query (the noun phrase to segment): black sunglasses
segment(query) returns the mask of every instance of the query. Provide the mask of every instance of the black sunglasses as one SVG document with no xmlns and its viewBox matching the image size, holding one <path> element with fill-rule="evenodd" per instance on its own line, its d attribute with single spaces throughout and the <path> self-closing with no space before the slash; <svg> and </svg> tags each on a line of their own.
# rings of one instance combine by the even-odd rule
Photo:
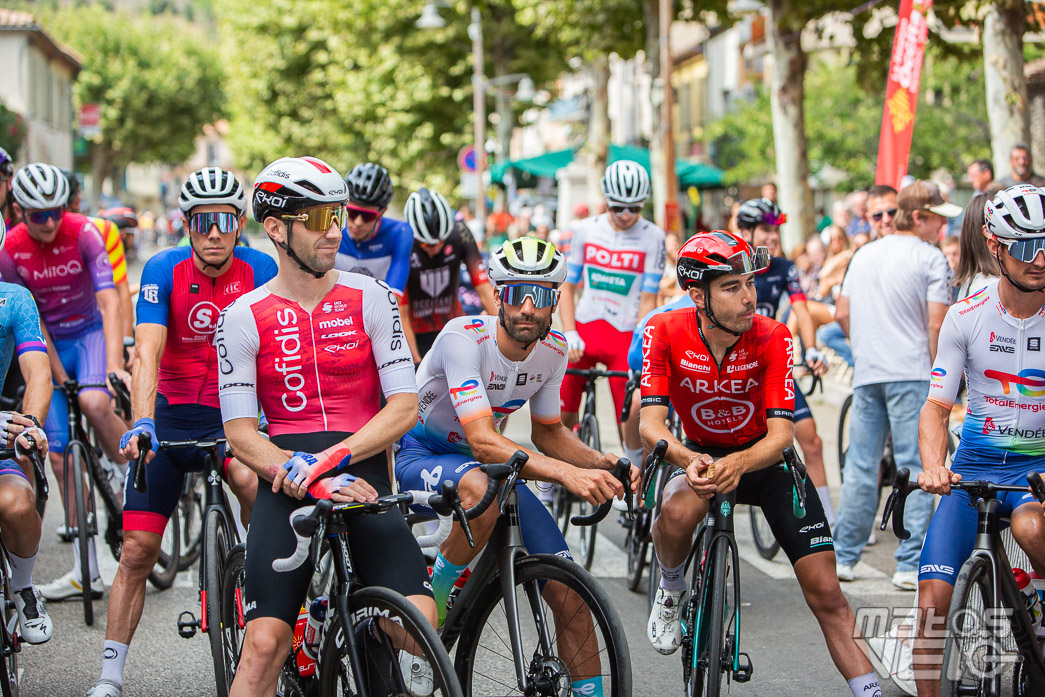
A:
<svg viewBox="0 0 1045 697">
<path fill-rule="evenodd" d="M 642 206 L 610 206 L 609 211 L 618 215 L 626 213 L 634 214 L 638 214 L 642 211 Z"/>
<path fill-rule="evenodd" d="M 890 218 L 895 218 L 897 213 L 897 208 L 893 208 L 871 214 L 871 217 L 874 221 L 879 222 L 883 219 L 883 215 L 888 214 Z"/>
</svg>

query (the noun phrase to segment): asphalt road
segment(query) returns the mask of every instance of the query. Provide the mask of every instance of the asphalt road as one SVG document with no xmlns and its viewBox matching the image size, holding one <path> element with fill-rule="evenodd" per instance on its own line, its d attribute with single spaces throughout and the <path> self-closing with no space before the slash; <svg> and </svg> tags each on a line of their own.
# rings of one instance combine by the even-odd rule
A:
<svg viewBox="0 0 1045 697">
<path fill-rule="evenodd" d="M 732 694 L 793 696 L 850 694 L 846 684 L 832 665 L 825 642 L 784 557 L 768 563 L 756 554 L 746 524 L 746 512 L 738 514 L 743 596 L 741 646 L 751 657 L 754 669 L 752 682 L 732 685 Z M 188 641 L 177 636 L 175 623 L 181 610 L 198 610 L 195 571 L 179 575 L 174 588 L 160 593 L 149 587 L 144 613 L 127 658 L 124 694 L 160 697 L 213 695 L 213 678 L 207 639 L 201 634 Z M 85 627 L 80 602 L 54 603 L 49 606 L 56 627 L 53 639 L 47 645 L 26 647 L 21 656 L 23 672 L 22 693 L 24 697 L 71 697 L 81 695 L 97 680 L 100 669 L 108 595 L 96 603 L 96 621 L 93 627 Z M 648 612 L 645 595 L 629 593 L 624 584 L 623 529 L 610 519 L 600 525 L 594 572 L 606 587 L 625 626 L 631 652 L 636 696 L 681 694 L 681 668 L 678 656 L 664 657 L 654 652 L 644 637 Z M 880 533 L 881 542 L 866 550 L 864 560 L 857 568 L 857 581 L 843 585 L 853 608 L 884 608 L 901 613 L 911 606 L 915 594 L 895 590 L 889 580 L 894 568 L 895 541 L 890 533 Z M 848 388 L 828 378 L 826 393 L 810 399 L 824 443 L 825 459 L 836 505 L 838 501 L 837 459 L 834 454 L 838 407 Z M 42 547 L 34 577 L 43 584 L 71 568 L 71 547 L 60 542 L 53 531 L 61 519 L 60 506 L 50 505 L 46 514 Z M 600 392 L 600 417 L 606 449 L 618 448 L 608 392 Z M 524 443 L 528 434 L 526 414 L 521 412 L 511 419 L 508 435 Z M 110 584 L 117 567 L 106 549 L 100 549 L 103 578 Z M 883 685 L 883 695 L 903 694 L 886 679 Z M 132 264 L 131 279 L 140 275 L 141 262 Z"/>
</svg>

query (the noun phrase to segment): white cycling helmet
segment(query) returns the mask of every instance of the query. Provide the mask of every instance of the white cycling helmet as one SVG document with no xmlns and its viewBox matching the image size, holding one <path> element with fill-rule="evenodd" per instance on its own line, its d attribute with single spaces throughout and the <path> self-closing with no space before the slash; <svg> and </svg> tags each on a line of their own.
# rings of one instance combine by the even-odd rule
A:
<svg viewBox="0 0 1045 697">
<path fill-rule="evenodd" d="M 564 255 L 556 249 L 553 244 L 535 237 L 528 236 L 505 242 L 489 256 L 488 275 L 491 282 L 495 284 L 514 281 L 551 282 L 557 288 L 565 280 L 567 264 Z"/>
<path fill-rule="evenodd" d="M 66 205 L 69 193 L 69 182 L 58 167 L 44 163 L 31 163 L 19 169 L 13 178 L 11 188 L 15 201 L 25 210 L 44 210 L 57 208 Z"/>
<path fill-rule="evenodd" d="M 286 157 L 275 161 L 263 169 L 254 182 L 253 214 L 256 221 L 263 224 L 266 218 L 291 213 L 308 207 L 325 203 L 345 203 L 348 198 L 348 188 L 338 171 L 325 162 L 313 157 L 298 158 Z"/>
<path fill-rule="evenodd" d="M 643 203 L 650 196 L 650 183 L 649 176 L 645 168 L 635 161 L 627 160 L 618 160 L 608 166 L 601 181 L 601 188 L 605 197 L 610 204 L 634 205 Z"/>
<path fill-rule="evenodd" d="M 190 174 L 182 186 L 179 197 L 179 207 L 187 216 L 195 206 L 221 204 L 233 206 L 242 216 L 246 208 L 246 197 L 244 189 L 233 173 L 217 167 L 206 167 Z"/>
<path fill-rule="evenodd" d="M 985 204 L 985 224 L 989 232 L 1001 239 L 1016 240 L 1041 237 L 1045 237 L 1045 190 L 1029 184 L 1019 184 L 1008 188 L 998 193 L 993 199 Z"/>
<path fill-rule="evenodd" d="M 450 234 L 455 224 L 453 211 L 444 197 L 436 192 L 423 187 L 411 194 L 406 202 L 404 210 L 405 217 L 413 231 L 414 238 L 423 244 L 434 245 L 446 239 Z"/>
</svg>

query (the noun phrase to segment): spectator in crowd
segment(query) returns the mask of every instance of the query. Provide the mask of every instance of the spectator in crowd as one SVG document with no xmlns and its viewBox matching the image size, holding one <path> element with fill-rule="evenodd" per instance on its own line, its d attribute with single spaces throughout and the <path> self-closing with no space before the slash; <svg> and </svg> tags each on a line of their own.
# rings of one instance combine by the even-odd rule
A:
<svg viewBox="0 0 1045 697">
<path fill-rule="evenodd" d="M 463 222 L 465 226 L 470 232 L 478 247 L 482 249 L 485 236 L 485 226 L 475 216 L 471 205 L 466 203 L 461 206 L 458 210 L 459 220 Z"/>
<path fill-rule="evenodd" d="M 543 213 L 532 217 L 532 224 L 534 229 L 532 235 L 540 239 L 545 241 L 549 240 L 552 223 L 551 217 Z"/>
<path fill-rule="evenodd" d="M 890 185 L 877 185 L 868 190 L 867 208 L 870 227 L 869 233 L 872 240 L 896 233 L 895 220 L 897 212 L 897 191 Z"/>
<path fill-rule="evenodd" d="M 741 205 L 741 201 L 735 201 L 731 204 L 729 216 L 727 222 L 726 229 L 730 232 L 739 237 L 740 233 L 739 229 L 737 225 L 736 217 Z"/>
<path fill-rule="evenodd" d="M 832 205 L 831 212 L 830 224 L 837 226 L 845 230 L 848 228 L 850 221 L 850 215 L 844 199 L 840 199 L 835 201 Z"/>
<path fill-rule="evenodd" d="M 846 196 L 845 202 L 850 215 L 849 223 L 845 229 L 847 234 L 851 237 L 862 232 L 869 232 L 870 228 L 869 222 L 867 216 L 868 192 L 864 191 L 855 191 Z"/>
<path fill-rule="evenodd" d="M 777 203 L 778 197 L 778 192 L 776 184 L 770 180 L 761 186 L 761 196 Z"/>
<path fill-rule="evenodd" d="M 827 215 L 825 210 L 821 207 L 818 207 L 815 214 L 817 222 L 816 227 L 818 232 L 821 232 L 832 224 L 832 219 Z"/>
<path fill-rule="evenodd" d="M 958 288 L 953 282 L 960 256 L 960 244 L 958 235 L 952 235 L 944 238 L 940 243 L 940 248 L 944 255 L 947 261 L 951 276 L 952 282 L 950 286 L 950 303 L 953 304 L 958 298 L 957 294 Z"/>
<path fill-rule="evenodd" d="M 572 241 L 573 229 L 578 222 L 588 217 L 590 212 L 587 204 L 583 202 L 579 202 L 574 205 L 573 212 L 573 218 L 566 226 L 553 230 L 551 234 L 551 240 L 558 250 L 562 252 L 565 256 L 568 256 Z"/>
<path fill-rule="evenodd" d="M 897 195 L 896 233 L 887 235 L 854 256 L 844 279 L 835 318 L 850 338 L 854 356 L 853 396 L 850 439 L 840 505 L 834 533 L 838 578 L 843 581 L 853 581 L 855 567 L 868 540 L 877 510 L 878 469 L 886 439 L 890 434 L 897 467 L 908 467 L 915 477 L 922 469 L 917 445 L 918 414 L 928 392 L 928 377 L 936 352 L 939 333 L 949 302 L 949 270 L 943 254 L 935 247 L 942 220 L 960 214 L 961 208 L 945 201 L 936 184 L 918 180 Z M 893 585 L 903 590 L 916 590 L 920 551 L 931 511 L 932 495 L 914 491 L 907 503 L 905 522 L 912 535 L 897 548 Z"/>
<path fill-rule="evenodd" d="M 967 177 L 970 184 L 973 188 L 975 194 L 983 193 L 990 184 L 994 181 L 994 171 L 993 166 L 989 160 L 981 158 L 973 161 L 967 168 Z"/>
<path fill-rule="evenodd" d="M 805 255 L 808 262 L 808 270 L 804 273 L 800 272 L 800 281 L 808 297 L 813 297 L 819 284 L 819 279 L 829 254 L 828 249 L 817 234 L 808 236 L 805 246 Z M 848 246 L 848 240 L 843 232 L 839 228 L 839 232 L 846 241 L 846 249 Z"/>
<path fill-rule="evenodd" d="M 826 228 L 827 234 L 827 252 L 829 256 L 838 254 L 848 249 L 850 245 L 849 237 L 843 228 L 833 225 Z"/>
<path fill-rule="evenodd" d="M 992 196 L 984 192 L 973 197 L 966 206 L 962 229 L 959 237 L 960 253 L 953 280 L 957 299 L 966 297 L 978 291 L 990 281 L 1000 275 L 997 259 L 991 255 L 988 248 L 984 229 L 985 205 Z"/>
<path fill-rule="evenodd" d="M 515 219 L 507 212 L 505 203 L 501 201 L 496 204 L 493 212 L 489 215 L 487 230 L 489 233 L 489 222 L 493 225 L 492 231 L 495 235 L 502 236 L 507 236 L 508 227 Z"/>
<path fill-rule="evenodd" d="M 1010 176 L 1001 182 L 1004 189 L 1022 183 L 1028 183 L 1038 187 L 1045 186 L 1045 179 L 1034 172 L 1032 158 L 1029 146 L 1023 143 L 1018 143 L 1011 148 L 1010 155 Z"/>
</svg>

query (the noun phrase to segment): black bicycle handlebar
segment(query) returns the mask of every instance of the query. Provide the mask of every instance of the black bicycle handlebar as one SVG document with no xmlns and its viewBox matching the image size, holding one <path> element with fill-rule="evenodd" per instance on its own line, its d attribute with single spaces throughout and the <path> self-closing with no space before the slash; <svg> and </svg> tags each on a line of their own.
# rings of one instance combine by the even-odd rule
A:
<svg viewBox="0 0 1045 697">
<path fill-rule="evenodd" d="M 801 519 L 805 517 L 806 511 L 806 496 L 805 487 L 806 467 L 799 457 L 793 446 L 789 446 L 783 449 L 782 453 L 786 468 L 792 476 L 794 497 L 793 498 L 793 512 L 796 518 Z"/>
<path fill-rule="evenodd" d="M 620 414 L 619 421 L 621 422 L 625 421 L 631 409 L 634 391 L 639 387 L 640 374 L 634 374 L 629 379 L 625 386 L 624 398 Z"/>
<path fill-rule="evenodd" d="M 630 474 L 631 462 L 626 458 L 619 458 L 612 472 L 624 488 L 625 501 L 627 502 L 629 515 L 633 514 L 633 505 L 631 497 Z M 591 514 L 582 516 L 578 515 L 572 516 L 570 521 L 572 525 L 579 526 L 593 525 L 602 521 L 608 514 L 612 506 L 612 498 L 600 504 Z"/>
<path fill-rule="evenodd" d="M 644 497 L 648 491 L 650 481 L 653 476 L 665 457 L 668 446 L 668 442 L 664 439 L 658 440 L 650 454 L 645 458 L 642 481 L 640 491 Z"/>
<path fill-rule="evenodd" d="M 590 369 L 566 368 L 566 374 L 584 377 L 589 379 L 606 378 L 630 378 L 630 373 L 627 371 Z"/>
<path fill-rule="evenodd" d="M 133 480 L 133 487 L 140 493 L 146 493 L 147 489 L 145 470 L 146 464 L 145 459 L 152 446 L 152 441 L 151 436 L 147 433 L 142 433 L 137 436 L 138 440 L 137 445 L 139 451 L 139 455 L 135 464 L 135 470 Z"/>
<path fill-rule="evenodd" d="M 116 403 L 117 411 L 125 421 L 130 421 L 132 417 L 131 397 L 130 392 L 127 387 L 115 372 L 109 372 L 108 378 Z"/>
<path fill-rule="evenodd" d="M 498 463 L 482 464 L 479 469 L 488 476 L 488 484 L 487 489 L 480 501 L 474 506 L 464 511 L 466 520 L 471 520 L 483 514 L 495 499 L 500 489 L 502 481 L 511 480 L 512 488 L 522 468 L 528 460 L 528 454 L 521 450 L 517 450 L 506 463 Z"/>
<path fill-rule="evenodd" d="M 14 458 L 24 455 L 28 456 L 33 467 L 37 488 L 37 496 L 41 501 L 47 502 L 49 494 L 49 486 L 46 476 L 46 472 L 38 444 L 32 436 L 24 432 L 18 435 L 25 438 L 29 444 L 29 449 L 24 449 L 18 444 L 16 439 L 13 447 L 0 449 L 0 458 Z"/>
</svg>

